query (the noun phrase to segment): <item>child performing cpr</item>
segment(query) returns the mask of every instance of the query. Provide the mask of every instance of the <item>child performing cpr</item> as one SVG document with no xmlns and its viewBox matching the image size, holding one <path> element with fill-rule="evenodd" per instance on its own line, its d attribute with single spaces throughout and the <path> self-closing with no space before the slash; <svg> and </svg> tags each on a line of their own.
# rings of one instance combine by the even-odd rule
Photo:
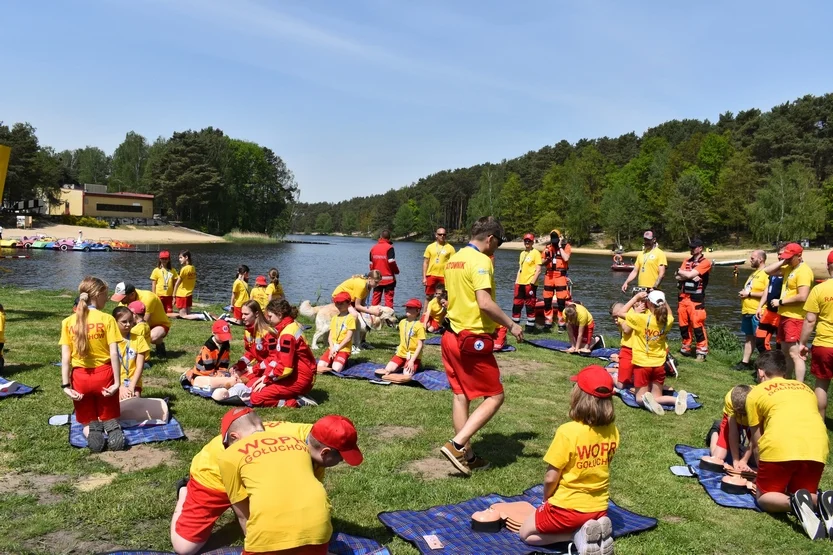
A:
<svg viewBox="0 0 833 555">
<path fill-rule="evenodd" d="M 406 314 L 406 318 L 399 322 L 400 343 L 394 356 L 384 369 L 380 369 L 374 372 L 384 380 L 399 383 L 411 381 L 413 374 L 419 370 L 421 363 L 420 358 L 426 337 L 426 332 L 424 326 L 418 319 L 422 306 L 422 302 L 416 298 L 412 298 L 404 304 Z M 402 373 L 398 373 L 401 369 Z"/>
<path fill-rule="evenodd" d="M 352 300 L 350 293 L 343 291 L 333 295 L 332 300 L 339 312 L 331 321 L 328 339 L 328 348 L 319 360 L 317 367 L 317 373 L 325 373 L 331 371 L 340 372 L 344 367 L 351 353 L 353 336 L 356 329 L 356 319 L 349 311 Z"/>
<path fill-rule="evenodd" d="M 746 408 L 747 397 L 752 387 L 744 384 L 733 387 L 725 396 L 723 413 L 721 421 L 716 421 L 710 430 L 707 439 L 707 443 L 712 457 L 725 461 L 726 457 L 730 454 L 734 470 L 741 472 L 747 472 L 751 470 L 749 464 L 752 454 L 752 449 L 748 447 L 741 455 L 741 433 L 745 432 L 748 439 L 749 432 Z"/>
<path fill-rule="evenodd" d="M 150 346 L 142 334 L 134 335 L 131 331 L 134 327 L 134 314 L 128 307 L 118 306 L 113 310 L 112 315 L 118 326 L 122 339 L 118 345 L 120 364 L 119 401 L 141 396 L 142 386 L 142 377 L 145 361 L 150 351 Z"/>
<path fill-rule="evenodd" d="M 424 314 L 421 320 L 427 332 L 432 333 L 440 332 L 446 315 L 447 306 L 448 302 L 447 295 L 444 284 L 438 283 L 435 287 L 435 292 L 433 297 L 428 303 Z"/>
<path fill-rule="evenodd" d="M 571 392 L 570 421 L 560 426 L 544 458 L 549 465 L 544 478 L 544 502 L 523 524 L 520 530 L 520 538 L 529 545 L 542 546 L 557 542 L 573 541 L 576 554 L 614 554 L 611 522 L 607 515 L 609 492 L 610 462 L 619 444 L 619 431 L 614 423 L 615 417 L 612 398 L 614 387 L 612 378 L 602 366 L 590 365 L 571 378 L 576 384 Z"/>
</svg>

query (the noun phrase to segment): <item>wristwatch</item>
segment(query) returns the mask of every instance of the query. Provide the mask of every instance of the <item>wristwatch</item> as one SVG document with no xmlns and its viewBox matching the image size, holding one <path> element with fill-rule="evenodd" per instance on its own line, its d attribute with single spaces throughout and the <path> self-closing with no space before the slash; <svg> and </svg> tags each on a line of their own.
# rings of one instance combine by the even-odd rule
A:
<svg viewBox="0 0 833 555">
<path fill-rule="evenodd" d="M 66 383 L 61 385 L 61 389 L 71 388 L 72 387 L 70 383 Z"/>
</svg>

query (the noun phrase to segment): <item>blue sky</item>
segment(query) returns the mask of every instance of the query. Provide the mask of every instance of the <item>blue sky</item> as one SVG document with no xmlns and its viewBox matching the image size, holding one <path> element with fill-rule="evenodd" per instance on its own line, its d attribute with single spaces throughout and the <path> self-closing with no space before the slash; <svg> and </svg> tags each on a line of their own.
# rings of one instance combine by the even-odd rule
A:
<svg viewBox="0 0 833 555">
<path fill-rule="evenodd" d="M 757 107 L 764 110 L 808 93 L 833 92 L 833 37 L 826 24 L 833 20 L 833 4 L 824 1 L 650 2 L 577 1 L 476 2 L 356 0 L 350 1 L 287 2 L 247 0 L 27 0 L 2 2 L 0 121 L 27 121 L 36 126 L 41 143 L 60 149 L 97 145 L 110 154 L 130 129 L 152 138 L 179 130 L 216 126 L 232 137 L 255 141 L 275 150 L 295 173 L 303 201 L 336 201 L 405 186 L 432 172 L 514 157 L 557 141 L 640 132 L 671 118 L 716 118 L 720 113 Z"/>
</svg>

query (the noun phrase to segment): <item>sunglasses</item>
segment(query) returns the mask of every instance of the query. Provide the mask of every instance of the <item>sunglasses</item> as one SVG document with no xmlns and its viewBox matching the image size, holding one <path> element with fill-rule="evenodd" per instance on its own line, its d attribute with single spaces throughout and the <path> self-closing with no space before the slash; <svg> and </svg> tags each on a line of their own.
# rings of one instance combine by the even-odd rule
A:
<svg viewBox="0 0 833 555">
<path fill-rule="evenodd" d="M 444 233 L 436 233 L 437 236 L 445 236 L 448 234 Z"/>
<path fill-rule="evenodd" d="M 492 235 L 489 236 L 492 237 L 498 242 L 498 247 L 500 247 L 506 240 L 506 238 L 504 237 L 499 237 Z"/>
</svg>

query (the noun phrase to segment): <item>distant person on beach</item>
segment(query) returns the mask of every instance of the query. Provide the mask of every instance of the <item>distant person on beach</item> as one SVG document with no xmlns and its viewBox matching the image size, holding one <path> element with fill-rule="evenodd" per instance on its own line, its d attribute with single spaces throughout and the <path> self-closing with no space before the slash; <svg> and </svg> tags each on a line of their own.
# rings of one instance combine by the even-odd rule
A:
<svg viewBox="0 0 833 555">
<path fill-rule="evenodd" d="M 176 270 L 172 266 L 169 251 L 165 250 L 160 252 L 157 266 L 152 272 L 150 276 L 151 284 L 151 291 L 157 295 L 162 303 L 166 313 L 172 313 L 174 299 L 173 295 L 176 282 L 179 276 Z"/>
<path fill-rule="evenodd" d="M 441 227 L 436 230 L 435 235 L 436 240 L 426 247 L 423 256 L 422 278 L 422 283 L 425 288 L 426 303 L 430 303 L 434 295 L 437 285 L 444 284 L 444 277 L 445 267 L 449 259 L 456 251 L 454 247 L 446 242 L 447 232 L 445 228 Z"/>
<path fill-rule="evenodd" d="M 542 257 L 540 252 L 533 247 L 535 236 L 531 233 L 526 233 L 523 238 L 524 250 L 520 253 L 519 262 L 519 267 L 516 277 L 513 294 L 512 321 L 519 324 L 521 320 L 522 309 L 526 306 L 526 332 L 531 333 L 535 331 L 535 310 L 537 302 L 537 282 L 541 272 Z"/>
<path fill-rule="evenodd" d="M 196 284 L 197 273 L 192 263 L 191 254 L 189 250 L 182 250 L 179 255 L 179 261 L 181 265 L 178 278 L 174 287 L 175 305 L 179 314 L 171 314 L 172 317 L 189 320 L 202 320 L 211 319 L 210 316 L 204 313 L 198 314 L 191 314 L 190 310 L 193 304 L 193 294 Z"/>
<path fill-rule="evenodd" d="M 680 353 L 685 356 L 695 355 L 698 362 L 703 362 L 708 354 L 708 339 L 705 324 L 707 313 L 705 307 L 705 297 L 712 266 L 711 262 L 703 254 L 703 242 L 698 238 L 693 238 L 689 244 L 691 257 L 684 261 L 675 274 L 679 291 L 678 298 L 678 316 L 680 333 L 682 338 Z M 692 349 L 693 341 L 697 346 Z"/>
<path fill-rule="evenodd" d="M 638 254 L 634 264 L 634 268 L 628 276 L 622 286 L 622 291 L 627 293 L 627 290 L 632 280 L 637 279 L 637 286 L 646 288 L 650 290 L 658 288 L 664 278 L 667 266 L 667 261 L 665 253 L 658 247 L 656 237 L 653 231 L 648 230 L 643 233 L 643 250 Z"/>
<path fill-rule="evenodd" d="M 800 341 L 802 328 L 806 312 L 803 307 L 807 299 L 814 280 L 813 270 L 802 260 L 803 248 L 797 243 L 789 243 L 781 250 L 778 260 L 766 266 L 764 271 L 769 275 L 780 274 L 784 277 L 780 296 L 769 301 L 771 307 L 777 308 L 780 318 L 777 339 L 786 356 L 788 376 L 794 376 L 797 381 L 803 382 L 806 370 L 805 360 L 801 356 Z"/>
<path fill-rule="evenodd" d="M 171 322 L 166 313 L 158 296 L 150 291 L 136 289 L 131 283 L 120 282 L 116 287 L 111 300 L 127 306 L 138 299 L 145 305 L 145 319 L 151 330 L 150 338 L 152 344 L 156 345 L 156 356 L 166 356 L 164 340 L 170 330 Z"/>
<path fill-rule="evenodd" d="M 803 307 L 806 312 L 800 340 L 800 356 L 805 359 L 808 354 L 812 355 L 810 370 L 815 379 L 814 391 L 818 402 L 818 409 L 823 419 L 826 415 L 826 411 L 828 403 L 828 393 L 830 382 L 833 377 L 833 278 L 833 254 L 832 250 L 827 257 L 827 270 L 830 278 L 812 289 Z M 815 329 L 816 334 L 811 347 L 809 343 L 810 337 Z"/>
<path fill-rule="evenodd" d="M 523 328 L 502 311 L 495 301 L 495 286 L 493 265 L 490 257 L 504 241 L 504 228 L 494 217 L 482 217 L 472 225 L 470 243 L 453 255 L 446 266 L 446 286 L 449 297 L 447 317 L 450 326 L 441 337 L 441 356 L 453 392 L 452 417 L 455 435 L 442 446 L 441 453 L 462 473 L 468 477 L 475 470 L 487 469 L 490 464 L 473 452 L 470 440 L 498 411 L 505 399 L 498 366 L 493 351 L 496 327 L 500 324 L 505 325 L 518 341 L 523 341 Z M 481 404 L 470 414 L 471 401 L 483 397 Z"/>
<path fill-rule="evenodd" d="M 542 267 L 544 274 L 544 290 L 543 294 L 545 317 L 544 331 L 550 331 L 555 321 L 562 330 L 566 325 L 563 314 L 567 302 L 571 300 L 571 294 L 568 282 L 569 261 L 571 256 L 571 247 L 558 229 L 553 229 L 550 233 L 550 240 L 542 255 Z M 553 296 L 556 300 L 555 309 L 553 305 Z"/>
<path fill-rule="evenodd" d="M 377 243 L 371 248 L 369 256 L 370 261 L 369 266 L 370 271 L 376 270 L 382 275 L 373 290 L 372 305 L 382 305 L 384 295 L 384 305 L 390 308 L 394 308 L 394 295 L 396 284 L 396 275 L 400 273 L 396 262 L 394 249 L 390 237 L 390 232 L 387 230 L 383 230 Z"/>
<path fill-rule="evenodd" d="M 735 370 L 752 370 L 751 356 L 755 345 L 755 339 L 759 323 L 757 312 L 761 297 L 767 293 L 768 277 L 763 267 L 766 261 L 766 253 L 762 250 L 754 250 L 750 256 L 750 264 L 754 271 L 748 278 L 743 288 L 738 294 L 742 301 L 741 309 L 742 313 L 741 330 L 745 337 L 742 360 L 735 366 Z"/>
</svg>

